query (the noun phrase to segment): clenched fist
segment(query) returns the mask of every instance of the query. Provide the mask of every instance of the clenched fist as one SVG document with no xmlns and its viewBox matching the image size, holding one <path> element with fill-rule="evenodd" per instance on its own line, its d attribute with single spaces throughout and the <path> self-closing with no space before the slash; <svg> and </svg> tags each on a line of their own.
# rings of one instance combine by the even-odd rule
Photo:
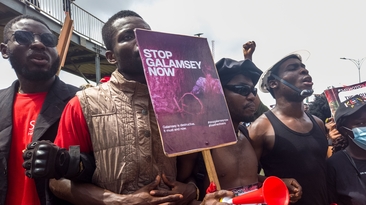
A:
<svg viewBox="0 0 366 205">
<path fill-rule="evenodd" d="M 69 167 L 70 161 L 70 156 L 69 152 L 65 149 L 59 147 L 49 141 L 39 141 L 37 142 L 33 142 L 27 145 L 27 148 L 23 154 L 24 161 L 23 166 L 26 170 L 25 173 L 27 177 L 32 178 L 54 178 L 58 179 L 65 176 L 70 175 L 75 175 L 79 172 L 79 167 Z"/>
</svg>

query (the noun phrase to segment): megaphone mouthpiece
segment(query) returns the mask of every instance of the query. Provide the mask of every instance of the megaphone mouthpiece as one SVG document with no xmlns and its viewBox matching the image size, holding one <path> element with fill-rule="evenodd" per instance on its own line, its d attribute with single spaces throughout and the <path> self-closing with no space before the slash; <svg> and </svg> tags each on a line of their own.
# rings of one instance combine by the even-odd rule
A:
<svg viewBox="0 0 366 205">
<path fill-rule="evenodd" d="M 233 202 L 232 198 L 227 197 L 223 197 L 225 198 L 220 199 L 220 202 L 224 202 L 229 204 L 233 204 Z"/>
</svg>

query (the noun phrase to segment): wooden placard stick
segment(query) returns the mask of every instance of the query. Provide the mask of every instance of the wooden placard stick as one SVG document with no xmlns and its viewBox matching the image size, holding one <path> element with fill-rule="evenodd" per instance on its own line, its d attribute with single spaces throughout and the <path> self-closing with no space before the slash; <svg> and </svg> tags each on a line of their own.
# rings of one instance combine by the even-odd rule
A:
<svg viewBox="0 0 366 205">
<path fill-rule="evenodd" d="M 70 42 L 73 30 L 73 20 L 71 20 L 69 12 L 66 12 L 66 15 L 64 23 L 60 33 L 57 48 L 56 48 L 59 54 L 60 58 L 60 66 L 56 75 L 59 75 L 61 69 L 64 65 L 66 58 Z"/>
<path fill-rule="evenodd" d="M 212 157 L 211 152 L 210 150 L 203 150 L 202 153 L 206 168 L 210 182 L 214 182 L 217 188 L 217 190 L 221 190 L 220 184 L 218 179 L 216 171 Z"/>
</svg>

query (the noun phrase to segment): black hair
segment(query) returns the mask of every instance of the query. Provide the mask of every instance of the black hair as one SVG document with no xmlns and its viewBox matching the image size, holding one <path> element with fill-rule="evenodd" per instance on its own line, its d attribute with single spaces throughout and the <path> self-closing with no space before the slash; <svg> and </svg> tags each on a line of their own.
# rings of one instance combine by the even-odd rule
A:
<svg viewBox="0 0 366 205">
<path fill-rule="evenodd" d="M 346 136 L 340 135 L 342 136 L 340 136 L 332 141 L 333 149 L 332 147 L 332 152 L 333 154 L 337 152 L 338 151 L 344 150 L 348 145 L 349 144 L 348 139 Z"/>
<path fill-rule="evenodd" d="M 43 21 L 36 17 L 28 15 L 21 15 L 14 18 L 7 23 L 4 28 L 3 35 L 3 43 L 7 43 L 9 40 L 10 36 L 8 36 L 8 33 L 11 28 L 13 25 L 14 24 L 23 19 L 30 19 L 38 22 L 44 25 L 48 29 L 51 31 L 51 30 L 47 24 Z"/>
<path fill-rule="evenodd" d="M 322 120 L 324 123 L 327 118 L 331 117 L 331 111 L 328 102 L 324 93 L 316 95 L 314 95 L 315 97 L 314 101 L 309 105 L 309 109 L 308 112 L 315 116 L 316 116 Z"/>
<path fill-rule="evenodd" d="M 123 18 L 131 16 L 137 17 L 142 19 L 142 17 L 140 15 L 133 11 L 129 10 L 121 10 L 108 19 L 108 21 L 103 25 L 102 30 L 102 37 L 107 50 L 112 50 L 114 45 L 113 44 L 113 38 L 115 34 L 118 31 L 111 25 L 118 19 Z"/>
<path fill-rule="evenodd" d="M 300 60 L 301 61 L 302 61 L 300 57 L 299 56 L 295 54 L 290 54 L 292 55 L 286 56 L 286 57 L 282 59 L 273 66 L 271 70 L 271 74 L 269 77 L 268 75 L 267 81 L 267 85 L 270 80 L 274 80 L 274 77 L 272 75 L 273 74 L 278 76 L 279 67 L 287 60 L 292 58 L 296 58 Z M 273 89 L 269 87 L 269 86 L 268 84 L 270 94 L 271 94 L 274 99 L 275 99 L 275 97 Z"/>
</svg>

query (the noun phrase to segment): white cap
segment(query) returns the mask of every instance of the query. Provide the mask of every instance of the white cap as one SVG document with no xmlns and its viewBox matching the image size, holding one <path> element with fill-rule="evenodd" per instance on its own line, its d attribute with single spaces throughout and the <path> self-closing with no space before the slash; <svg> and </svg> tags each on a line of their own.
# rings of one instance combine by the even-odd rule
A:
<svg viewBox="0 0 366 205">
<path fill-rule="evenodd" d="M 262 74 L 258 82 L 259 88 L 262 92 L 267 93 L 269 92 L 270 88 L 268 84 L 268 77 L 271 76 L 272 69 L 278 65 L 278 63 L 282 62 L 285 59 L 293 55 L 295 55 L 304 63 L 310 56 L 310 52 L 306 50 L 300 50 L 290 53 L 282 58 L 274 64 L 264 72 Z"/>
</svg>

